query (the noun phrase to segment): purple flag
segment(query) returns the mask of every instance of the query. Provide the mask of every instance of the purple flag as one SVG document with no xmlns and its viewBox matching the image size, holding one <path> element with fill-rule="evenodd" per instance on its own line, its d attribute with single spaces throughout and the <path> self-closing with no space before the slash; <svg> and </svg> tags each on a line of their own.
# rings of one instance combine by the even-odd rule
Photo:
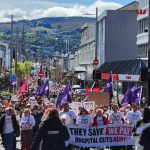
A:
<svg viewBox="0 0 150 150">
<path fill-rule="evenodd" d="M 112 75 L 110 75 L 110 77 L 107 83 L 104 88 L 104 92 L 108 92 L 110 96 L 110 99 L 114 98 L 113 97 L 113 86 Z"/>
<path fill-rule="evenodd" d="M 44 96 L 44 95 L 48 97 L 49 97 L 49 83 L 48 79 L 47 79 L 44 84 L 43 84 L 41 88 L 39 87 L 40 92 L 39 90 L 39 96 Z"/>
<path fill-rule="evenodd" d="M 60 90 L 57 96 L 56 105 L 56 106 L 60 105 L 61 101 L 62 90 L 61 92 Z"/>
<path fill-rule="evenodd" d="M 124 105 L 125 106 L 127 106 L 129 102 L 129 100 L 131 96 L 130 97 L 131 93 L 131 90 L 136 87 L 132 87 L 130 88 L 129 88 L 125 94 L 123 99 L 122 102 Z"/>
<path fill-rule="evenodd" d="M 128 105 L 126 104 L 133 103 L 140 104 L 141 102 L 142 88 L 143 87 L 136 87 L 138 88 L 133 87 L 129 89 L 125 94 L 123 100 L 123 104 Z"/>
<path fill-rule="evenodd" d="M 60 101 L 59 105 L 62 106 L 66 103 L 71 103 L 72 101 L 72 86 L 73 84 L 71 80 L 69 80 L 61 95 L 60 97 Z"/>
</svg>

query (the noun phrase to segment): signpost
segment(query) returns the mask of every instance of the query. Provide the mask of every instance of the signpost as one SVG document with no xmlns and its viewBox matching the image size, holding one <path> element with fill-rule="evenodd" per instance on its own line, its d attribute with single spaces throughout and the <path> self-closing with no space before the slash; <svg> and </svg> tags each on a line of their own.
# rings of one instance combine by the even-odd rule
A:
<svg viewBox="0 0 150 150">
<path fill-rule="evenodd" d="M 14 74 L 13 73 L 10 77 L 10 81 L 12 86 L 13 86 L 13 94 L 14 92 L 14 88 L 17 83 L 16 75 Z"/>
<path fill-rule="evenodd" d="M 98 65 L 99 63 L 99 61 L 96 57 L 93 61 L 93 65 Z"/>
<path fill-rule="evenodd" d="M 44 77 L 44 72 L 39 72 L 38 75 L 40 78 Z"/>
</svg>

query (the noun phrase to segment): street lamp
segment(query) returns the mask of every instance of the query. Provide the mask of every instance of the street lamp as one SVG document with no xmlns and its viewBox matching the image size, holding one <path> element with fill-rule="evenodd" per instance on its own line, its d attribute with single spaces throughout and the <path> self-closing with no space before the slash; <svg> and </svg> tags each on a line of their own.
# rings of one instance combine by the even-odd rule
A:
<svg viewBox="0 0 150 150">
<path fill-rule="evenodd" d="M 95 59 L 93 61 L 93 65 L 98 65 L 99 63 L 99 61 L 97 57 L 98 45 L 98 9 L 96 6 L 96 14 L 90 14 L 88 13 L 84 15 L 96 15 L 96 22 L 95 35 Z"/>
</svg>

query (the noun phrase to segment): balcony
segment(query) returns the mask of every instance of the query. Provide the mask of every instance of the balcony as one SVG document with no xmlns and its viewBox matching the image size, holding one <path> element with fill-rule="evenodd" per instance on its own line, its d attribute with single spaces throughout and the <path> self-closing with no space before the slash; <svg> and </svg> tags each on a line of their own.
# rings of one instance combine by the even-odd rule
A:
<svg viewBox="0 0 150 150">
<path fill-rule="evenodd" d="M 137 37 L 137 45 L 145 44 L 148 43 L 148 33 L 141 33 L 143 34 L 138 34 Z"/>
</svg>

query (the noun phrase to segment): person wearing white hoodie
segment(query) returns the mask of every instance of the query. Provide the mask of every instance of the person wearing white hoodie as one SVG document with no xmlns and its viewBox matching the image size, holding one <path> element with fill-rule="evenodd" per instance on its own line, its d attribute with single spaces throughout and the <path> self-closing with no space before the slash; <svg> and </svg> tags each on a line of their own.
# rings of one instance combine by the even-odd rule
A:
<svg viewBox="0 0 150 150">
<path fill-rule="evenodd" d="M 21 150 L 30 150 L 30 147 L 32 143 L 33 137 L 33 128 L 35 125 L 35 120 L 33 116 L 32 116 L 30 111 L 29 109 L 25 109 L 22 116 L 20 120 L 21 136 Z"/>
</svg>

